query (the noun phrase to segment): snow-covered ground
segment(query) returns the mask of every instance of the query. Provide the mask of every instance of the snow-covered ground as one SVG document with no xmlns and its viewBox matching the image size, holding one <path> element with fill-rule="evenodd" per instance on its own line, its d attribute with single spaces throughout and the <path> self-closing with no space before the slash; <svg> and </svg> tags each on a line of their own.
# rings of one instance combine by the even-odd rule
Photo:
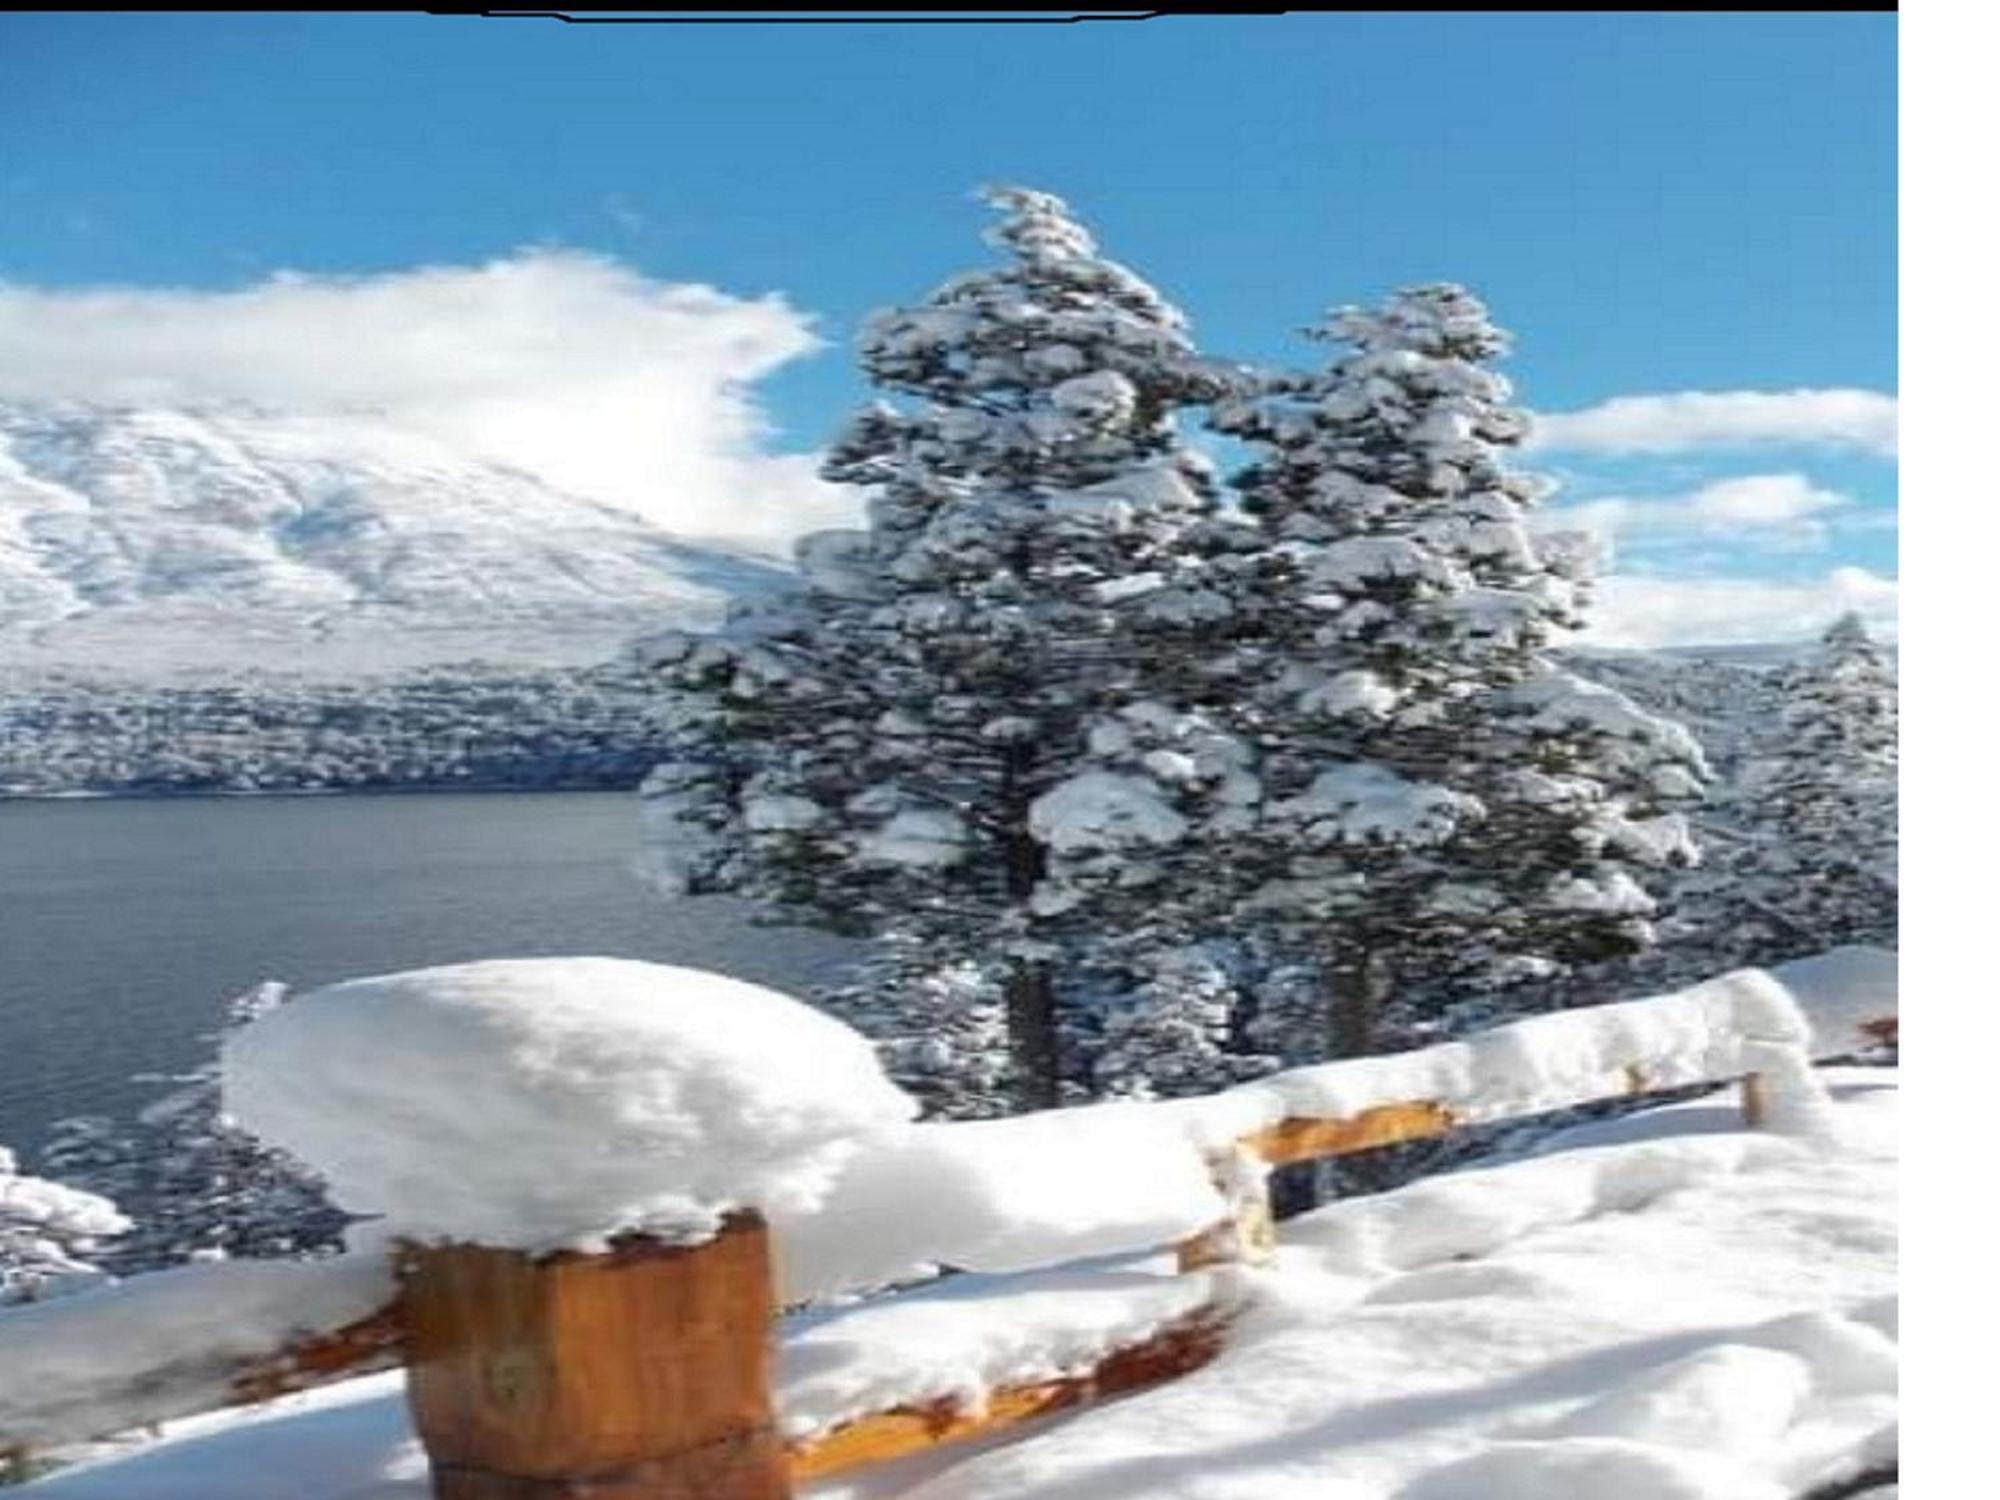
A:
<svg viewBox="0 0 2000 1500">
<path fill-rule="evenodd" d="M 1896 1378 L 1894 1069 L 1832 1068 L 1835 1129 L 1822 1139 L 1744 1130 L 1733 1091 L 1553 1136 L 1535 1158 L 1423 1181 L 1391 1193 L 1334 1204 L 1284 1225 L 1275 1267 L 1180 1277 L 1158 1256 L 1007 1277 L 967 1277 L 788 1324 L 779 1406 L 790 1432 L 815 1430 L 847 1413 L 1073 1371 L 1217 1295 L 1240 1309 L 1222 1355 L 1203 1370 L 1140 1394 L 804 1490 L 812 1500 L 1290 1500 L 1522 1500 L 1575 1495 L 1637 1500 L 1784 1500 L 1893 1456 Z M 108 1454 L 29 1487 L 53 1500 L 270 1500 L 273 1473 L 296 1500 L 415 1500 L 429 1492 L 393 1373 L 239 1412 L 174 1423 L 159 1441 Z"/>
</svg>

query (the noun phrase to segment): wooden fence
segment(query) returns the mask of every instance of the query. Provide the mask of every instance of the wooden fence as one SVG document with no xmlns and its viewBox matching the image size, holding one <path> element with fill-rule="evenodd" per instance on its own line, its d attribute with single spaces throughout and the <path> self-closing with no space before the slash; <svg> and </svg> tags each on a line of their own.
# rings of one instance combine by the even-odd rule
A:
<svg viewBox="0 0 2000 1500">
<path fill-rule="evenodd" d="M 755 1213 L 738 1213 L 712 1241 L 688 1248 L 627 1239 L 603 1254 L 540 1256 L 467 1245 L 400 1247 L 394 1297 L 360 1317 L 290 1339 L 219 1369 L 172 1362 L 126 1368 L 97 1388 L 25 1412 L 0 1405 L 0 1456 L 234 1404 L 252 1403 L 403 1363 L 411 1415 L 432 1462 L 436 1495 L 456 1500 L 781 1500 L 798 1483 L 1016 1425 L 1033 1417 L 1183 1375 L 1211 1360 L 1226 1341 L 1230 1309 L 1206 1305 L 1078 1373 L 1000 1388 L 975 1406 L 950 1397 L 864 1414 L 802 1440 L 784 1441 L 773 1405 L 773 1331 L 777 1317 L 768 1230 Z M 1290 1116 L 1253 1130 L 1213 1161 L 1231 1215 L 1177 1246 L 1182 1272 L 1266 1258 L 1275 1238 L 1259 1165 L 1286 1165 L 1444 1135 L 1462 1122 L 1444 1100 L 1410 1098 L 1335 1117 Z M 1818 1017 L 1805 1057 L 1843 1056 L 1897 1036 L 1892 998 L 1878 1015 Z M 1655 1092 L 1656 1071 L 1634 1055 L 1619 1063 L 1619 1085 L 1562 1104 Z M 98 1296 L 88 1292 L 35 1309 L 45 1340 L 65 1337 L 65 1306 Z M 1741 1084 L 1748 1124 L 1760 1124 L 1762 1094 L 1756 1074 L 1708 1079 Z M 189 1272 L 165 1271 L 126 1284 L 161 1288 Z"/>
</svg>

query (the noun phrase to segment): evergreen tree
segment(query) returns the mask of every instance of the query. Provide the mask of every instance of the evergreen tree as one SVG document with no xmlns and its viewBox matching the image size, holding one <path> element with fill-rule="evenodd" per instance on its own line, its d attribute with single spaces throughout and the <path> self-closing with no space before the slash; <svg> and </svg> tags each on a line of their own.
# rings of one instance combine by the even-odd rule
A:
<svg viewBox="0 0 2000 1500">
<path fill-rule="evenodd" d="M 1729 963 L 1772 963 L 1852 942 L 1894 947 L 1897 927 L 1897 690 L 1893 668 L 1858 616 L 1850 613 L 1831 625 L 1814 649 L 1779 675 L 1783 706 L 1775 724 L 1745 764 L 1719 815 L 1737 834 L 1715 878 L 1703 881 L 1689 898 L 1698 937 Z"/>
<path fill-rule="evenodd" d="M 1148 1099 L 1210 1093 L 1280 1066 L 1276 1058 L 1259 1052 L 1243 1033 L 1245 977 L 1219 942 L 1150 950 L 1119 975 L 1131 987 L 1104 1006 L 1092 1064 L 1095 1091 L 1102 1097 Z"/>
<path fill-rule="evenodd" d="M 1255 755 L 1260 806 L 1247 832 L 1235 818 L 1221 832 L 1241 920 L 1319 975 L 1319 992 L 1302 1011 L 1297 983 L 1274 986 L 1257 1025 L 1265 1044 L 1290 1057 L 1376 1051 L 1451 998 L 1546 986 L 1572 968 L 1645 946 L 1654 902 L 1634 874 L 1691 860 L 1694 852 L 1676 805 L 1700 788 L 1701 752 L 1685 731 L 1554 665 L 1548 650 L 1581 620 L 1588 583 L 1579 549 L 1531 535 L 1527 518 L 1548 487 L 1504 462 L 1528 429 L 1505 380 L 1485 365 L 1507 347 L 1482 305 L 1459 286 L 1429 285 L 1398 292 L 1379 313 L 1343 308 L 1318 335 L 1347 347 L 1322 374 L 1286 377 L 1217 406 L 1214 425 L 1257 446 L 1257 459 L 1234 480 L 1254 527 L 1223 549 L 1211 572 L 1232 600 L 1226 641 L 1183 692 Z"/>
<path fill-rule="evenodd" d="M 875 1041 L 886 1072 L 923 1104 L 925 1117 L 956 1119 L 1000 1117 L 1013 1112 L 1015 1092 L 1007 1042 L 1005 996 L 994 966 L 962 962 L 941 967 L 920 945 L 898 935 L 878 941 L 870 955 L 839 983 L 814 991 L 813 1002 L 840 1016 Z"/>
<path fill-rule="evenodd" d="M 1007 263 L 952 279 L 918 306 L 874 315 L 860 337 L 862 369 L 891 399 L 864 410 L 829 451 L 826 477 L 870 489 L 867 529 L 812 537 L 799 551 L 808 586 L 788 601 L 743 609 L 718 636 L 662 639 L 650 651 L 673 687 L 674 754 L 644 788 L 658 834 L 653 871 L 671 891 L 729 891 L 755 899 L 770 916 L 884 940 L 924 954 L 933 974 L 1001 993 L 1017 1102 L 1051 1105 L 1077 1062 L 1062 1058 L 1061 984 L 1091 935 L 1047 878 L 1050 846 L 1076 829 L 1037 804 L 1085 759 L 1087 726 L 1139 694 L 1147 651 L 1130 591 L 1181 568 L 1190 535 L 1214 504 L 1211 474 L 1175 432 L 1176 410 L 1220 392 L 1219 378 L 1195 356 L 1182 318 L 1141 279 L 1104 258 L 1058 198 L 1009 188 L 987 195 L 1005 217 L 991 236 Z M 1133 802 L 1112 816 L 1141 837 L 1156 808 Z"/>
</svg>

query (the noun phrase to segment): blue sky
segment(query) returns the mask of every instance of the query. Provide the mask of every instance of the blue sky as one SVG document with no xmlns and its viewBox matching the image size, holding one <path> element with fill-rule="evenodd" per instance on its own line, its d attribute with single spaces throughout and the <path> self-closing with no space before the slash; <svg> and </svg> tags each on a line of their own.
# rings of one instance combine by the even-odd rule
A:
<svg viewBox="0 0 2000 1500">
<path fill-rule="evenodd" d="M 1213 351 L 1261 361 L 1315 357 L 1291 332 L 1325 307 L 1430 278 L 1467 282 L 1519 339 L 1508 370 L 1538 412 L 1579 412 L 1627 396 L 1895 391 L 1895 29 L 1892 15 L 1605 15 L 1313 15 L 1072 25 L 604 26 L 429 16 L 13 16 L 0 19 L 0 282 L 49 295 L 117 285 L 208 293 L 217 314 L 274 273 L 396 279 L 420 267 L 474 267 L 534 246 L 601 253 L 652 283 L 705 283 L 738 300 L 777 292 L 826 345 L 804 353 L 763 323 L 745 333 L 762 351 L 715 378 L 749 383 L 781 449 L 817 445 L 861 392 L 844 347 L 859 316 L 987 259 L 971 189 L 989 179 L 1027 182 L 1067 195 L 1107 246 L 1183 306 Z M 1791 588 L 1801 609 L 1823 610 L 1842 588 L 1879 615 L 1893 609 L 1895 467 L 1880 405 L 1817 397 L 1765 405 L 1625 408 L 1621 419 L 1569 427 L 1575 446 L 1536 453 L 1589 523 L 1614 538 L 1621 577 L 1693 581 L 1771 610 Z M 1696 597 L 1654 589 L 1654 613 Z"/>
</svg>

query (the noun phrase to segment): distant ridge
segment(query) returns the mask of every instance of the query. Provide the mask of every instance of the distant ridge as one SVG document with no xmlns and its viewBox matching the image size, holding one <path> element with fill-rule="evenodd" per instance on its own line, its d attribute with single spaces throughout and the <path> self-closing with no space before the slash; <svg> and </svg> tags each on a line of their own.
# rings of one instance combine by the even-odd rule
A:
<svg viewBox="0 0 2000 1500">
<path fill-rule="evenodd" d="M 716 621 L 729 598 L 785 586 L 790 571 L 769 559 L 681 539 L 649 522 L 407 433 L 370 414 L 297 415 L 237 406 L 196 409 L 0 403 L 0 678 L 51 668 L 140 680 L 206 677 L 241 669 L 313 676 L 365 676 L 475 660 L 506 667 L 586 664 L 610 658 L 635 634 Z"/>
</svg>

